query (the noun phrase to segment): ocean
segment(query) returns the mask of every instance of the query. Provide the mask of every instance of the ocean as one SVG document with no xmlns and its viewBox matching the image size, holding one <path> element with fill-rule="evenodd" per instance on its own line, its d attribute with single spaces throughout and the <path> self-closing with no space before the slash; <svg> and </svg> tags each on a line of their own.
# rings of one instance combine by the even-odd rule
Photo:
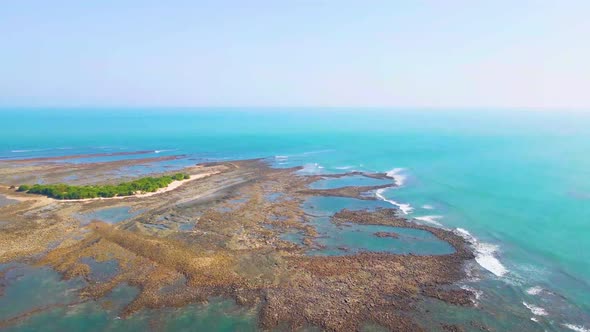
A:
<svg viewBox="0 0 590 332">
<path fill-rule="evenodd" d="M 355 170 L 386 172 L 394 176 L 399 187 L 377 191 L 382 204 L 399 207 L 407 217 L 454 230 L 470 240 L 475 250 L 478 273 L 462 285 L 477 291 L 479 309 L 434 310 L 455 320 L 474 319 L 502 331 L 520 327 L 529 330 L 590 331 L 590 114 L 572 112 L 517 110 L 440 110 L 329 108 L 216 108 L 100 109 L 72 108 L 68 109 L 0 109 L 0 159 L 146 150 L 152 150 L 154 156 L 186 154 L 182 160 L 168 162 L 177 167 L 203 161 L 264 158 L 275 167 L 303 166 L 302 174 L 335 173 Z M 248 312 L 220 298 L 188 315 L 169 313 L 171 328 L 183 329 L 184 320 L 197 319 L 210 328 L 247 330 L 254 327 Z M 34 317 L 14 331 L 32 329 L 64 313 L 53 312 L 44 317 Z M 20 297 L 18 291 L 8 291 L 0 300 L 1 307 Z M 146 157 L 142 155 L 78 159 L 74 162 Z M 139 322 L 130 321 L 107 326 L 115 329 Z M 80 313 L 94 319 L 87 311 L 95 310 L 87 305 Z M 55 279 L 51 271 L 42 270 L 39 274 Z M 10 314 L 0 309 L 0 319 Z"/>
</svg>

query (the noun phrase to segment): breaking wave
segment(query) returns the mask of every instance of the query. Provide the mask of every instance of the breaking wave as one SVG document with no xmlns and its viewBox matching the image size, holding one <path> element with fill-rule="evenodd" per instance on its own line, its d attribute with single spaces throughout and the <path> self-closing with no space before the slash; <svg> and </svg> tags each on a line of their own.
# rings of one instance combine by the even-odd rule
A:
<svg viewBox="0 0 590 332">
<path fill-rule="evenodd" d="M 455 232 L 470 242 L 473 246 L 475 250 L 475 259 L 478 264 L 495 275 L 501 277 L 505 275 L 508 271 L 504 265 L 494 256 L 498 249 L 498 246 L 492 244 L 480 242 L 466 230 L 461 228 L 456 228 Z"/>
<path fill-rule="evenodd" d="M 544 308 L 538 307 L 523 301 L 522 304 L 532 312 L 530 313 L 532 313 L 537 316 L 546 316 L 547 314 L 547 313 Z"/>
<path fill-rule="evenodd" d="M 298 171 L 297 172 L 297 173 L 302 174 L 317 174 L 321 173 L 324 167 L 320 165 L 317 163 L 308 163 L 303 166 L 303 168 Z"/>
<path fill-rule="evenodd" d="M 536 295 L 540 294 L 543 290 L 540 286 L 533 286 L 535 287 L 528 288 L 526 291 L 527 294 L 532 295 Z"/>
<path fill-rule="evenodd" d="M 52 151 L 50 150 L 61 149 L 59 148 L 54 148 L 56 149 L 49 148 L 46 148 L 42 149 L 22 149 L 12 150 L 9 152 L 14 153 L 22 153 L 35 152 Z"/>
<path fill-rule="evenodd" d="M 376 197 L 395 206 L 396 206 L 406 215 L 407 215 L 412 212 L 413 208 L 410 204 L 399 203 L 393 200 L 387 199 L 382 193 L 386 190 L 384 189 L 378 189 L 375 193 Z"/>
<path fill-rule="evenodd" d="M 577 332 L 590 332 L 590 330 L 584 327 L 579 325 L 569 324 L 565 323 L 567 324 L 561 324 L 569 329 Z"/>
<path fill-rule="evenodd" d="M 394 182 L 397 186 L 402 186 L 404 185 L 407 178 L 407 176 L 401 173 L 405 171 L 405 169 L 403 168 L 395 168 L 385 173 L 387 176 L 393 178 Z"/>
<path fill-rule="evenodd" d="M 433 224 L 437 226 L 442 227 L 443 225 L 436 220 L 443 218 L 439 215 L 426 215 L 428 216 L 424 216 L 414 217 L 414 219 L 422 221 Z"/>
</svg>

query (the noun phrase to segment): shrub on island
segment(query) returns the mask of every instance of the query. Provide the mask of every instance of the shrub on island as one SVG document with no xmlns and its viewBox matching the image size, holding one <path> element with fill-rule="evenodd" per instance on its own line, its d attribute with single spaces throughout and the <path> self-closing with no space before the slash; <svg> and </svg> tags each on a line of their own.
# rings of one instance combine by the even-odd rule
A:
<svg viewBox="0 0 590 332">
<path fill-rule="evenodd" d="M 124 182 L 116 185 L 96 185 L 74 186 L 63 184 L 49 184 L 21 185 L 16 191 L 34 194 L 38 194 L 57 199 L 76 199 L 99 198 L 97 197 L 107 198 L 119 196 L 130 196 L 137 193 L 148 192 L 154 192 L 161 188 L 165 188 L 171 183 L 175 181 L 185 180 L 190 178 L 189 174 L 178 173 L 177 174 L 158 177 L 147 177 L 128 182 Z"/>
</svg>

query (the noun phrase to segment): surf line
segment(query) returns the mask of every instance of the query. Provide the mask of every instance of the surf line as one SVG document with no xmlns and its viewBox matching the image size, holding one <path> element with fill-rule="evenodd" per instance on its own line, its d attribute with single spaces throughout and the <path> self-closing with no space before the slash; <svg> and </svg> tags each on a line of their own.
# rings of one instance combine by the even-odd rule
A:
<svg viewBox="0 0 590 332">
<path fill-rule="evenodd" d="M 466 230 L 461 228 L 458 228 L 454 231 L 471 243 L 475 250 L 475 261 L 482 267 L 498 277 L 502 277 L 508 272 L 507 268 L 503 265 L 495 255 L 499 248 L 495 245 L 478 241 L 477 239 Z M 403 214 L 408 215 L 413 211 L 413 207 L 409 204 L 405 203 L 400 203 L 385 197 L 384 194 L 385 188 L 379 189 L 375 192 L 376 197 L 393 205 L 398 207 Z M 386 175 L 394 179 L 395 183 L 398 187 L 404 185 L 407 177 L 403 172 L 406 170 L 403 168 L 394 168 L 386 173 Z M 432 223 L 436 223 L 443 226 L 435 220 L 441 217 L 439 216 L 427 216 L 415 218 L 416 219 Z"/>
<path fill-rule="evenodd" d="M 384 193 L 387 188 L 384 188 L 376 190 L 375 195 L 378 199 L 389 203 L 395 206 L 397 206 L 402 213 L 406 215 L 410 214 L 413 210 L 413 208 L 410 204 L 402 203 L 389 199 L 384 196 Z M 396 186 L 399 187 L 405 185 L 406 175 L 402 174 L 405 170 L 404 168 L 394 168 L 386 172 L 386 175 L 391 178 L 392 178 Z"/>
<path fill-rule="evenodd" d="M 508 273 L 508 269 L 494 256 L 499 248 L 497 245 L 495 245 L 478 241 L 473 235 L 471 235 L 467 230 L 460 228 L 455 229 L 455 233 L 461 236 L 465 239 L 471 243 L 475 250 L 475 259 L 477 263 L 485 269 L 492 273 L 498 277 L 501 277 Z"/>
<path fill-rule="evenodd" d="M 387 202 L 395 206 L 396 206 L 406 215 L 410 214 L 413 210 L 413 208 L 410 204 L 400 203 L 397 202 L 393 200 L 388 199 L 382 194 L 385 190 L 385 188 L 381 189 L 378 189 L 375 193 L 376 197 L 383 201 Z"/>
</svg>

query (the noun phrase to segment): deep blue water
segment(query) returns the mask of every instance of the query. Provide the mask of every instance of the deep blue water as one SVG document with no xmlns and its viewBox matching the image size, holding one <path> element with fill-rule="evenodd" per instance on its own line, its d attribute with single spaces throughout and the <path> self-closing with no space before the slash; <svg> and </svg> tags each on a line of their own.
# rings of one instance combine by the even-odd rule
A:
<svg viewBox="0 0 590 332">
<path fill-rule="evenodd" d="M 564 324 L 572 324 L 590 330 L 590 114 L 507 110 L 496 111 L 468 110 L 304 109 L 250 109 L 140 109 L 128 110 L 106 109 L 0 110 L 0 158 L 20 158 L 74 154 L 146 150 L 158 151 L 146 156 L 186 154 L 186 158 L 161 165 L 177 167 L 207 160 L 265 157 L 276 167 L 305 166 L 303 173 L 331 173 L 351 170 L 374 171 L 394 171 L 401 187 L 380 192 L 383 198 L 404 206 L 410 216 L 460 231 L 473 237 L 481 270 L 477 279 L 468 285 L 481 291 L 480 305 L 491 310 L 508 310 L 513 320 L 526 320 L 526 329 L 552 330 L 569 329 Z M 546 316 L 534 313 L 522 303 L 544 309 Z M 354 203 L 342 201 L 342 207 L 353 207 Z M 383 206 L 392 206 L 388 201 L 380 201 Z M 89 162 L 92 158 L 70 162 Z"/>
</svg>

